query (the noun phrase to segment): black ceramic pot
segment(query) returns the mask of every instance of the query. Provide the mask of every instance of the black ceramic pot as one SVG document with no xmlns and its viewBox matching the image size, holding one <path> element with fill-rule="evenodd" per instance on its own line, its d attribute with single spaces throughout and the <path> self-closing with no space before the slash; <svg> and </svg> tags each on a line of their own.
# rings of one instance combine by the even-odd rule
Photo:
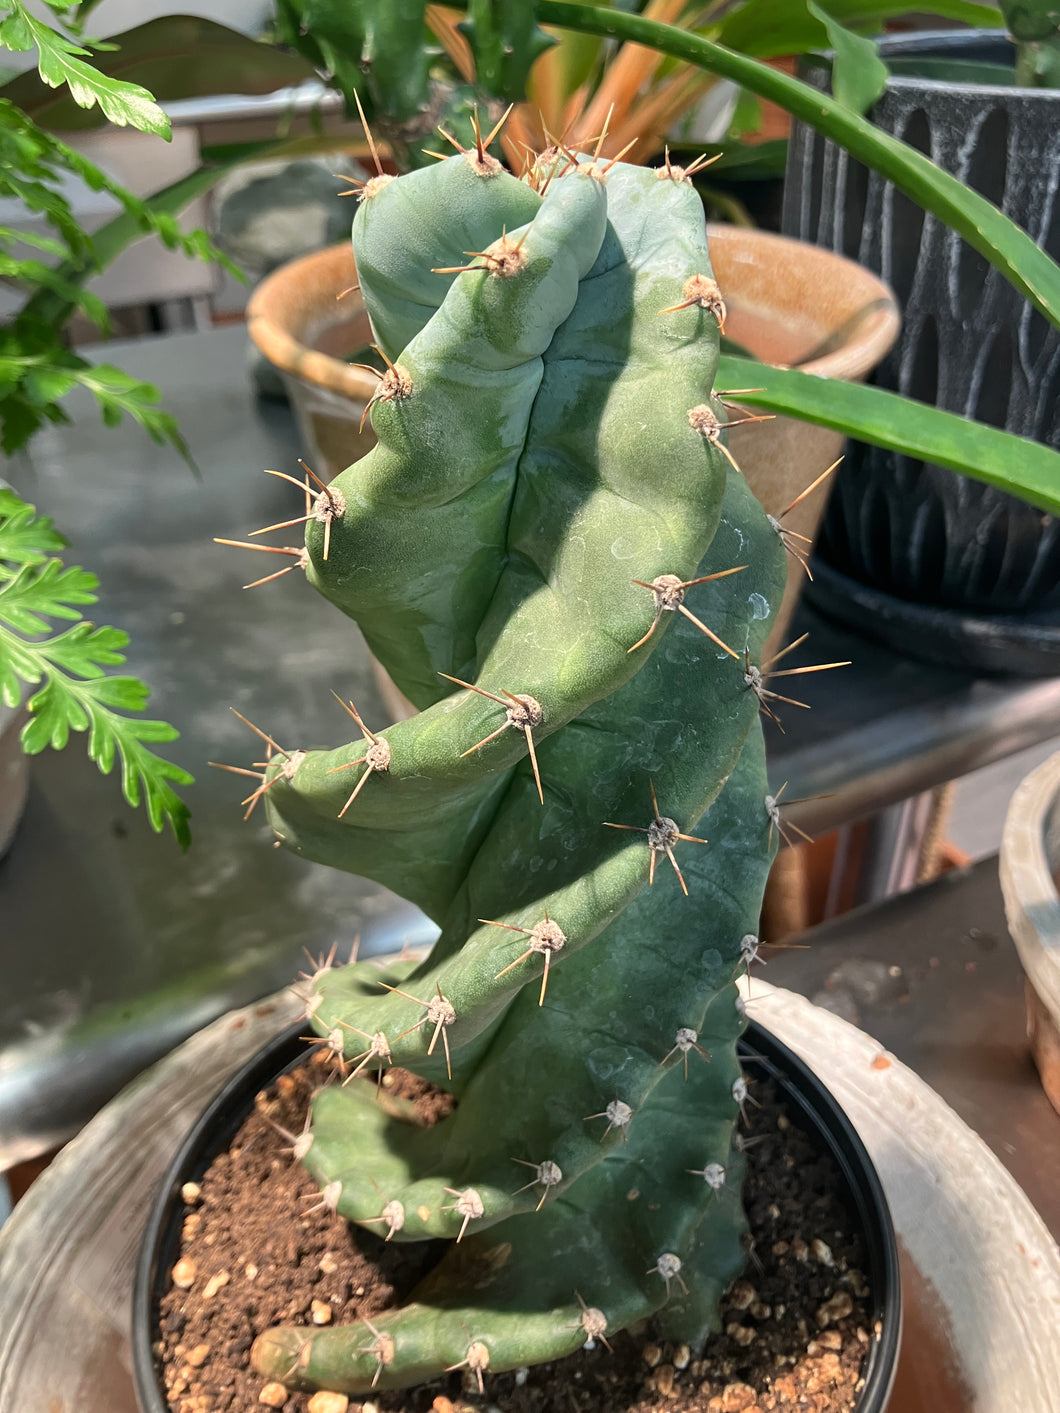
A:
<svg viewBox="0 0 1060 1413">
<path fill-rule="evenodd" d="M 873 378 L 875 384 L 1060 449 L 1060 335 L 981 255 L 888 183 L 803 125 L 796 125 L 790 148 L 782 226 L 785 232 L 845 254 L 883 276 L 896 290 L 905 321 L 898 341 Z M 1037 641 L 1043 645 L 1039 671 L 1056 672 L 1060 642 L 1060 521 L 1001 492 L 949 471 L 876 448 L 854 445 L 839 473 L 818 544 L 818 558 L 840 574 L 886 595 L 940 610 L 950 619 L 949 638 L 962 633 L 960 618 L 1038 616 L 1026 625 L 1022 671 L 1032 671 Z M 1056 259 L 1060 253 L 1060 90 L 1020 89 L 1009 83 L 983 81 L 983 63 L 1013 67 L 1014 46 L 1000 30 L 900 36 L 880 42 L 881 52 L 895 72 L 870 115 L 876 126 L 908 143 L 996 203 Z M 976 657 L 983 630 L 972 625 L 964 649 L 968 666 L 998 668 Z M 806 79 L 825 89 L 829 73 L 818 64 L 805 70 Z M 940 62 L 959 63 L 961 80 L 941 77 Z M 930 636 L 909 651 L 930 653 Z"/>
<path fill-rule="evenodd" d="M 795 1054 L 752 1021 L 739 1045 L 743 1068 L 750 1078 L 776 1080 L 807 1132 L 814 1133 L 836 1162 L 846 1183 L 848 1205 L 861 1225 L 866 1253 L 866 1273 L 873 1296 L 872 1320 L 883 1334 L 871 1345 L 856 1413 L 885 1413 L 894 1379 L 901 1331 L 901 1299 L 896 1237 L 881 1182 L 859 1137 L 835 1099 L 812 1072 Z M 169 1413 L 152 1347 L 157 1338 L 159 1306 L 168 1274 L 177 1258 L 184 1207 L 180 1192 L 184 1183 L 200 1180 L 214 1157 L 229 1145 L 253 1107 L 255 1095 L 282 1073 L 306 1059 L 301 1022 L 265 1048 L 224 1087 L 191 1130 L 164 1179 L 147 1223 L 134 1286 L 132 1336 L 135 1380 L 142 1413 Z"/>
</svg>

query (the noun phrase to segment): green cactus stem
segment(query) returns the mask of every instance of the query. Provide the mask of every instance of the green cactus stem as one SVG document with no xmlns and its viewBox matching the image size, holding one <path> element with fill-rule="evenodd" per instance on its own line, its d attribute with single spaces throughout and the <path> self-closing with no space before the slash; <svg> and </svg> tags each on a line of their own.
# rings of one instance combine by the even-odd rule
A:
<svg viewBox="0 0 1060 1413">
<path fill-rule="evenodd" d="M 678 167 L 655 171 L 550 154 L 521 182 L 473 150 L 374 188 L 353 223 L 359 276 L 379 346 L 390 362 L 371 409 L 378 445 L 319 494 L 306 536 L 312 584 L 354 620 L 419 715 L 389 728 L 353 715 L 360 738 L 334 751 L 291 752 L 263 781 L 272 828 L 296 854 L 376 879 L 421 906 L 440 926 L 440 940 L 425 962 L 323 968 L 310 980 L 307 1012 L 352 1081 L 317 1094 L 305 1162 L 338 1212 L 398 1240 L 449 1237 L 449 1252 L 404 1308 L 336 1329 L 272 1329 L 255 1344 L 254 1367 L 295 1387 L 350 1391 L 406 1386 L 458 1366 L 476 1375 L 541 1362 L 652 1314 L 665 1336 L 699 1343 L 716 1324 L 718 1296 L 742 1266 L 738 1125 L 746 1091 L 734 1047 L 744 1024 L 738 992 L 775 843 L 753 673 L 784 582 L 784 545 L 719 441 L 729 415 L 713 386 L 723 305 L 712 279 L 701 202 Z M 453 1091 L 456 1110 L 430 1130 L 402 1122 L 401 1106 L 363 1078 L 393 1062 Z"/>
</svg>

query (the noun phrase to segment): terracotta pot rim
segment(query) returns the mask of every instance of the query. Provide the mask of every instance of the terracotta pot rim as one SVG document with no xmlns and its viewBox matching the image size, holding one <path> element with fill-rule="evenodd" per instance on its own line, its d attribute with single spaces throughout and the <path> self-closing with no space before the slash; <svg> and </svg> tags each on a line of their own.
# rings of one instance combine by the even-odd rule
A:
<svg viewBox="0 0 1060 1413">
<path fill-rule="evenodd" d="M 354 259 L 349 242 L 342 242 L 287 263 L 261 281 L 247 305 L 247 328 L 254 345 L 282 372 L 360 403 L 368 400 L 376 389 L 378 379 L 304 343 L 308 328 L 328 322 L 338 292 L 349 288 L 357 280 Z M 900 314 L 893 293 L 881 279 L 847 258 L 805 242 L 767 232 L 711 223 L 707 228 L 712 250 L 721 245 L 732 251 L 768 252 L 770 262 L 810 262 L 821 267 L 820 279 L 834 281 L 838 268 L 859 292 L 867 314 L 845 335 L 840 346 L 799 367 L 801 372 L 853 381 L 865 375 L 892 347 L 900 325 Z M 346 296 L 350 314 L 364 308 L 359 290 Z"/>
<path fill-rule="evenodd" d="M 349 290 L 344 311 L 352 315 L 365 307 L 359 291 L 349 289 L 356 283 L 356 268 L 350 243 L 342 242 L 286 263 L 261 282 L 248 302 L 246 320 L 249 336 L 262 354 L 280 370 L 304 382 L 338 394 L 360 404 L 366 402 L 377 389 L 378 378 L 303 342 L 311 325 L 328 323 L 341 291 Z"/>
<path fill-rule="evenodd" d="M 718 223 L 708 223 L 707 230 L 712 259 L 719 248 L 767 252 L 772 262 L 817 267 L 819 280 L 833 287 L 840 279 L 856 292 L 855 311 L 860 303 L 865 315 L 855 320 L 836 348 L 814 359 L 797 365 L 800 372 L 849 381 L 858 381 L 880 362 L 895 343 L 901 324 L 901 314 L 894 292 L 881 278 L 849 258 L 801 240 L 775 233 Z"/>
</svg>

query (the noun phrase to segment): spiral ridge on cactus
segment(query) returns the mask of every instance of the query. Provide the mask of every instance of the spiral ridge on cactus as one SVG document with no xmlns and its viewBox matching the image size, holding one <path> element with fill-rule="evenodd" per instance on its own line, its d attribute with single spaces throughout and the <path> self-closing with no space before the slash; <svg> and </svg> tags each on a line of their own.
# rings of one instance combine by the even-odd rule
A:
<svg viewBox="0 0 1060 1413">
<path fill-rule="evenodd" d="M 744 1023 L 737 990 L 773 850 L 758 699 L 748 684 L 785 581 L 781 539 L 701 413 L 726 418 L 713 386 L 724 307 L 712 281 L 702 204 L 680 169 L 651 170 L 552 153 L 519 179 L 471 152 L 383 184 L 361 203 L 352 230 L 359 281 L 388 370 L 370 410 L 378 445 L 332 482 L 326 513 L 307 520 L 308 578 L 351 619 L 419 714 L 389 727 L 351 713 L 360 731 L 348 746 L 296 753 L 268 772 L 266 802 L 273 829 L 294 853 L 378 880 L 421 907 L 441 929 L 426 961 L 322 969 L 309 981 L 310 1020 L 359 1074 L 316 1095 L 305 1163 L 345 1216 L 397 1241 L 449 1237 L 449 1251 L 405 1307 L 347 1327 L 269 1330 L 253 1350 L 258 1371 L 296 1386 L 355 1392 L 408 1385 L 460 1366 L 481 1374 L 545 1361 L 652 1314 L 666 1336 L 696 1344 L 716 1325 L 718 1296 L 743 1266 L 739 1146 L 733 1140 L 744 1092 L 735 1046 Z M 364 1079 L 393 1062 L 452 1091 L 455 1111 L 429 1130 L 412 1125 Z M 712 297 L 688 299 L 693 276 Z"/>
</svg>

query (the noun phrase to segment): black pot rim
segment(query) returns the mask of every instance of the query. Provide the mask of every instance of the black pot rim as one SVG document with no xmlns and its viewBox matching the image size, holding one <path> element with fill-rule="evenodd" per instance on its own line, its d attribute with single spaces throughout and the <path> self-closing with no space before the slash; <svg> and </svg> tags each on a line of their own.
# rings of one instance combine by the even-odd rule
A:
<svg viewBox="0 0 1060 1413">
<path fill-rule="evenodd" d="M 861 1139 L 836 1099 L 804 1061 L 753 1019 L 737 1045 L 745 1072 L 774 1080 L 831 1152 L 846 1182 L 850 1204 L 864 1232 L 868 1280 L 873 1294 L 872 1322 L 880 1334 L 872 1341 L 863 1374 L 864 1385 L 853 1413 L 885 1413 L 896 1374 L 902 1315 L 897 1239 L 883 1187 Z M 164 1176 L 148 1216 L 134 1280 L 132 1318 L 133 1370 L 141 1413 L 170 1413 L 170 1405 L 162 1392 L 153 1350 L 156 1325 L 155 1316 L 179 1242 L 183 1183 L 201 1178 L 213 1157 L 229 1144 L 253 1107 L 255 1094 L 305 1058 L 301 1021 L 268 1042 L 245 1066 L 229 1079 L 193 1125 Z"/>
<path fill-rule="evenodd" d="M 901 598 L 876 585 L 867 584 L 836 569 L 817 554 L 812 559 L 814 578 L 803 591 L 808 603 L 827 618 L 886 645 L 895 652 L 960 672 L 1024 678 L 1053 677 L 1060 671 L 1060 609 L 1015 615 L 989 614 Z"/>
<path fill-rule="evenodd" d="M 960 30 L 929 30 L 882 36 L 875 42 L 882 57 L 949 57 L 957 50 L 966 51 L 1004 45 L 1011 50 L 1011 44 L 1004 29 L 972 28 Z M 896 91 L 955 90 L 973 92 L 995 99 L 1002 97 L 1012 100 L 1039 104 L 1056 101 L 1059 89 L 1040 87 L 1021 87 L 964 80 L 958 81 L 892 73 L 888 76 L 887 87 Z M 830 53 L 804 56 L 800 59 L 800 74 L 803 65 L 820 68 L 832 57 Z"/>
</svg>

